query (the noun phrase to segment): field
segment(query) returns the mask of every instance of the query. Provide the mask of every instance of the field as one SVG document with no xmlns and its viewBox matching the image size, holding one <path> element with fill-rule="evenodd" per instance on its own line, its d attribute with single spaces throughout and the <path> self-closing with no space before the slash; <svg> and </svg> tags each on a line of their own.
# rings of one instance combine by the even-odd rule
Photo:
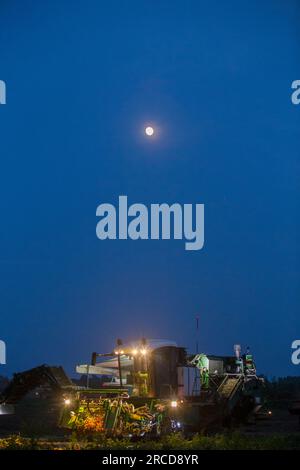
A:
<svg viewBox="0 0 300 470">
<path fill-rule="evenodd" d="M 300 450 L 300 427 L 297 418 L 289 415 L 288 411 L 279 409 L 274 411 L 271 419 L 262 419 L 239 428 L 233 432 L 229 431 L 213 435 L 204 435 L 198 434 L 186 439 L 180 434 L 175 434 L 156 440 L 138 440 L 134 441 L 123 439 L 114 439 L 106 438 L 100 435 L 87 438 L 81 438 L 75 435 L 50 437 L 28 436 L 15 434 L 0 438 L 0 450 L 49 450 L 81 450 L 96 449 L 111 450 L 126 449 L 131 450 L 135 449 L 148 450 L 221 450 Z"/>
<path fill-rule="evenodd" d="M 284 450 L 300 450 L 300 435 L 284 435 L 260 436 L 246 436 L 236 432 L 235 433 L 223 434 L 212 436 L 208 436 L 196 435 L 190 439 L 185 439 L 180 435 L 174 435 L 166 437 L 158 441 L 144 441 L 132 442 L 128 440 L 99 439 L 89 440 L 79 440 L 72 438 L 68 441 L 60 441 L 43 439 L 27 438 L 15 435 L 0 440 L 0 450 L 86 450 L 90 449 L 109 450 L 125 449 L 130 450 L 137 449 L 150 450 Z"/>
<path fill-rule="evenodd" d="M 0 425 L 0 450 L 16 449 L 21 450 L 37 449 L 44 450 L 69 450 L 92 449 L 115 450 L 121 449 L 164 450 L 253 450 L 300 449 L 300 425 L 298 416 L 294 416 L 289 413 L 289 403 L 294 399 L 299 399 L 300 393 L 300 379 L 293 377 L 266 383 L 264 412 L 249 418 L 246 424 L 240 425 L 235 425 L 230 429 L 221 428 L 213 433 L 184 436 L 179 433 L 170 435 L 152 440 L 148 437 L 130 439 L 110 438 L 99 432 L 92 434 L 82 434 L 77 430 L 78 435 L 69 430 L 55 428 L 51 434 L 43 425 L 47 422 L 48 410 L 54 409 L 55 401 L 46 406 L 38 400 L 23 400 L 23 420 L 15 420 L 16 416 L 1 416 Z M 273 410 L 270 415 L 267 410 Z"/>
</svg>

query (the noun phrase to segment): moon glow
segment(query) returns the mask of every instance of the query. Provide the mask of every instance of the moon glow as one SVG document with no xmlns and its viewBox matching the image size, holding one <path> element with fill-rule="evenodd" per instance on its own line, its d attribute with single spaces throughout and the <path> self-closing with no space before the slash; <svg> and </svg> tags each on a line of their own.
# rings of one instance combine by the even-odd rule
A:
<svg viewBox="0 0 300 470">
<path fill-rule="evenodd" d="M 145 134 L 150 137 L 153 136 L 154 132 L 154 128 L 151 126 L 147 126 L 145 129 Z"/>
</svg>

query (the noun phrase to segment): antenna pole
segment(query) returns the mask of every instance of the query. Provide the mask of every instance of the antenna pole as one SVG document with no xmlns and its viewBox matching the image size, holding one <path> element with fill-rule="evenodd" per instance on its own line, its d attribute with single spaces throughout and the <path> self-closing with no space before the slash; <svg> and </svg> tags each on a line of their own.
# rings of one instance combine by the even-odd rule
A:
<svg viewBox="0 0 300 470">
<path fill-rule="evenodd" d="M 196 354 L 200 353 L 199 352 L 199 315 L 196 315 L 195 320 L 196 318 Z"/>
</svg>

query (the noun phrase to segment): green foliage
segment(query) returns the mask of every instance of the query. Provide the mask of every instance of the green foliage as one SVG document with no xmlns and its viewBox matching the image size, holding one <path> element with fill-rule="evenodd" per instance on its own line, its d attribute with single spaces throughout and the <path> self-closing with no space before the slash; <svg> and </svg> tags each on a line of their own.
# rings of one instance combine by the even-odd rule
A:
<svg viewBox="0 0 300 470">
<path fill-rule="evenodd" d="M 77 450 L 119 450 L 130 449 L 159 450 L 246 450 L 279 450 L 284 449 L 293 450 L 300 449 L 300 436 L 295 434 L 291 435 L 285 435 L 275 434 L 271 436 L 246 436 L 236 432 L 207 436 L 198 434 L 189 439 L 184 438 L 181 434 L 172 434 L 164 437 L 158 440 L 151 441 L 147 440 L 138 440 L 134 442 L 128 439 L 124 439 L 108 438 L 102 435 L 90 440 L 85 439 L 80 440 L 74 435 L 66 441 L 60 443 L 42 440 L 36 440 L 23 438 L 18 435 L 14 435 L 4 439 L 0 439 L 0 450 L 22 450 L 37 449 L 68 450 L 72 449 Z"/>
<path fill-rule="evenodd" d="M 4 439 L 0 439 L 0 450 L 31 450 L 38 449 L 38 441 L 34 439 L 32 439 L 24 438 L 18 435 L 13 435 Z"/>
</svg>

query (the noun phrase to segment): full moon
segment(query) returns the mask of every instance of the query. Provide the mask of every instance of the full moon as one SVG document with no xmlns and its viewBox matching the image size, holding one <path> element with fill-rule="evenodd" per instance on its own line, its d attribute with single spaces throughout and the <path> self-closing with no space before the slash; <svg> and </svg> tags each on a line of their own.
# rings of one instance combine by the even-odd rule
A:
<svg viewBox="0 0 300 470">
<path fill-rule="evenodd" d="M 150 126 L 147 126 L 145 129 L 145 134 L 148 136 L 152 136 L 154 133 L 154 128 Z"/>
</svg>

